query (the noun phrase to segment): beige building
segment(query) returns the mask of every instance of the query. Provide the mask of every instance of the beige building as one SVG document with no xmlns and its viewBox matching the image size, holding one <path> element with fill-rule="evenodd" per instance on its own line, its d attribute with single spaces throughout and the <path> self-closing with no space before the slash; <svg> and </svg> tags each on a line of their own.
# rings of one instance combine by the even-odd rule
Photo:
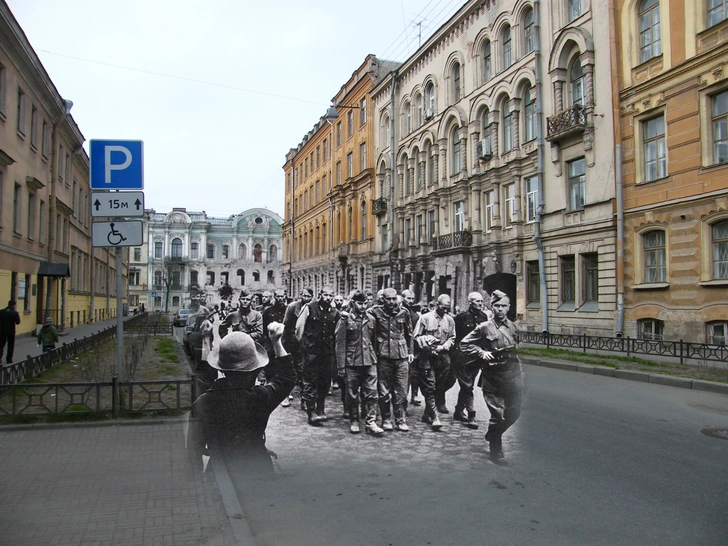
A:
<svg viewBox="0 0 728 546">
<path fill-rule="evenodd" d="M 468 2 L 392 75 L 384 79 L 372 92 L 376 136 L 377 218 L 377 257 L 373 266 L 377 287 L 412 288 L 420 300 L 427 301 L 444 292 L 452 294 L 457 305 L 465 306 L 467 293 L 483 286 L 484 276 L 500 270 L 517 274 L 519 320 L 524 328 L 539 331 L 614 334 L 615 295 L 614 148 L 609 56 L 596 57 L 597 48 L 609 51 L 609 27 L 598 22 L 608 20 L 607 4 L 588 0 L 551 0 L 546 2 L 474 0 Z"/>
<path fill-rule="evenodd" d="M 617 130 L 622 140 L 623 158 L 622 162 L 624 235 L 620 242 L 624 249 L 624 260 L 619 269 L 625 300 L 624 334 L 649 339 L 665 339 L 724 345 L 728 331 L 728 71 L 728 6 L 724 0 L 617 0 L 616 28 L 620 40 L 615 55 L 615 88 L 619 91 Z"/>
<path fill-rule="evenodd" d="M 21 320 L 18 333 L 34 332 L 45 316 L 51 316 L 61 328 L 116 315 L 114 276 L 116 267 L 114 254 L 104 249 L 92 250 L 90 235 L 89 180 L 89 160 L 82 146 L 84 138 L 70 114 L 72 102 L 61 97 L 7 5 L 3 1 L 0 5 L 0 303 L 4 306 L 8 299 L 17 299 Z"/>
<path fill-rule="evenodd" d="M 368 289 L 372 287 L 372 264 L 374 253 L 374 220 L 371 211 L 373 197 L 373 150 L 375 133 L 370 102 L 370 90 L 394 66 L 369 55 L 332 100 L 334 106 L 321 118 L 298 146 L 287 153 L 284 167 L 286 188 L 286 215 L 284 224 L 285 252 L 284 274 L 291 295 L 297 296 L 303 287 L 312 287 L 316 293 L 326 284 L 331 284 L 339 293 L 346 293 L 355 288 Z"/>
</svg>

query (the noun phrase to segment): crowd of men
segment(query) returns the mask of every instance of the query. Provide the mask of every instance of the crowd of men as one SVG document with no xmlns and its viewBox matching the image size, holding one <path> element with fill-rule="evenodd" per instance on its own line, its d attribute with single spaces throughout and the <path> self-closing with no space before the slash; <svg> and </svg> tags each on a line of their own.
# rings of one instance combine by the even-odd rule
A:
<svg viewBox="0 0 728 546">
<path fill-rule="evenodd" d="M 519 417 L 523 393 L 522 369 L 516 351 L 517 329 L 507 316 L 512 302 L 504 292 L 495 289 L 491 295 L 474 292 L 468 295 L 468 308 L 452 315 L 450 295 L 443 294 L 428 305 L 415 306 L 415 294 L 408 289 L 399 294 L 392 288 L 383 289 L 376 295 L 355 289 L 345 298 L 327 285 L 315 299 L 312 289 L 304 288 L 299 298 L 287 304 L 284 290 L 264 294 L 257 307 L 250 294 L 242 292 L 237 310 L 228 310 L 214 331 L 218 347 L 203 365 L 208 367 L 207 382 L 200 390 L 220 390 L 222 383 L 218 376 L 234 370 L 235 366 L 226 370 L 218 364 L 226 353 L 229 362 L 235 361 L 234 353 L 242 351 L 243 342 L 235 336 L 238 345 L 234 347 L 229 334 L 243 332 L 263 347 L 267 362 L 280 361 L 283 354 L 291 368 L 282 385 L 280 367 L 267 367 L 249 356 L 250 364 L 243 366 L 261 387 L 278 382 L 273 397 L 270 392 L 264 395 L 266 410 L 263 431 L 270 413 L 278 403 L 288 407 L 294 398 L 292 391 L 298 386 L 301 406 L 311 427 L 322 427 L 329 419 L 326 411 L 327 397 L 337 391 L 352 435 L 363 431 L 375 437 L 390 431 L 409 432 L 407 417 L 413 413 L 411 406 L 421 406 L 420 391 L 425 401 L 421 421 L 437 432 L 443 428 L 442 415 L 450 414 L 445 395 L 457 382 L 459 386 L 457 401 L 452 413 L 453 420 L 474 430 L 479 427 L 474 406 L 474 387 L 480 386 L 490 417 L 486 436 L 491 458 L 503 459 L 502 435 Z"/>
</svg>

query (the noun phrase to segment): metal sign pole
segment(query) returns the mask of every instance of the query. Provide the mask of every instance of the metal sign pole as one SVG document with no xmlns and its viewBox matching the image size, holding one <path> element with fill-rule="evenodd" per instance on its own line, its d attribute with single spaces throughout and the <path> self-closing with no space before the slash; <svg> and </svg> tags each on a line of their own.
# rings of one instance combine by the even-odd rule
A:
<svg viewBox="0 0 728 546">
<path fill-rule="evenodd" d="M 121 374 L 123 354 L 123 315 L 122 292 L 122 251 L 121 247 L 116 247 L 116 288 L 117 310 L 117 375 L 119 382 L 123 381 Z"/>
</svg>

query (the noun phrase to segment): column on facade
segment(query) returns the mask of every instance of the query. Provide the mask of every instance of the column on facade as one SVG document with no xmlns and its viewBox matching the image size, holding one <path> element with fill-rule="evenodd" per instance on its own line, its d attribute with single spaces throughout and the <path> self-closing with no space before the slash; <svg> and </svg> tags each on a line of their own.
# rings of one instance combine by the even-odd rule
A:
<svg viewBox="0 0 728 546">
<path fill-rule="evenodd" d="M 472 172 L 478 172 L 479 160 L 477 156 L 477 144 L 479 140 L 480 135 L 479 131 L 480 123 L 478 119 L 474 119 L 476 120 L 471 121 L 469 125 L 471 148 L 469 148 L 473 151 L 472 156 Z"/>
<path fill-rule="evenodd" d="M 397 175 L 397 185 L 398 191 L 395 191 L 395 200 L 398 201 L 404 198 L 405 194 L 404 179 L 404 171 L 405 167 L 404 163 L 398 163 L 396 171 Z"/>
<path fill-rule="evenodd" d="M 461 171 L 465 177 L 468 173 L 468 151 L 468 125 L 462 125 L 458 128 L 461 145 Z"/>
<path fill-rule="evenodd" d="M 556 70 L 555 78 L 553 81 L 554 94 L 555 100 L 555 110 L 557 113 L 564 110 L 564 96 L 563 98 L 564 85 L 566 78 L 566 71 L 562 69 Z"/>
<path fill-rule="evenodd" d="M 409 156 L 406 168 L 408 169 L 409 173 L 408 179 L 409 177 L 410 188 L 408 188 L 410 195 L 414 194 L 416 186 L 416 182 L 414 178 L 415 168 L 415 163 L 416 159 Z"/>
<path fill-rule="evenodd" d="M 434 184 L 439 184 L 439 164 L 440 166 L 439 157 L 439 144 L 433 144 L 431 148 L 431 152 L 433 156 L 433 178 Z"/>
<path fill-rule="evenodd" d="M 447 180 L 447 154 L 448 142 L 446 138 L 438 140 L 439 146 L 439 158 L 440 156 L 439 168 L 440 170 L 438 179 L 440 180 L 442 185 L 445 185 Z"/>
<path fill-rule="evenodd" d="M 472 211 L 471 226 L 474 231 L 480 231 L 482 228 L 482 218 L 481 214 L 482 206 L 481 202 L 482 198 L 481 185 L 479 181 L 471 186 L 471 200 Z"/>
<path fill-rule="evenodd" d="M 512 119 L 513 147 L 513 149 L 518 149 L 520 146 L 520 113 L 521 101 L 518 97 L 511 99 L 510 104 L 510 108 Z"/>
<path fill-rule="evenodd" d="M 416 188 L 422 189 L 426 187 L 426 152 L 420 150 L 417 157 L 417 162 L 419 166 L 418 173 L 418 179 L 416 182 Z"/>
<path fill-rule="evenodd" d="M 594 105 L 594 84 L 593 80 L 594 76 L 594 70 L 593 59 L 588 58 L 581 62 L 584 66 L 586 83 L 586 106 L 590 107 Z M 587 55 L 590 57 L 591 55 Z"/>
<path fill-rule="evenodd" d="M 489 112 L 490 120 L 491 142 L 491 146 L 493 157 L 496 158 L 499 156 L 499 135 L 498 130 L 499 126 L 500 112 L 499 110 L 493 110 Z"/>
<path fill-rule="evenodd" d="M 494 226 L 501 227 L 500 214 L 500 205 L 501 199 L 500 192 L 501 186 L 500 182 L 494 181 L 493 184 L 493 222 Z"/>
</svg>

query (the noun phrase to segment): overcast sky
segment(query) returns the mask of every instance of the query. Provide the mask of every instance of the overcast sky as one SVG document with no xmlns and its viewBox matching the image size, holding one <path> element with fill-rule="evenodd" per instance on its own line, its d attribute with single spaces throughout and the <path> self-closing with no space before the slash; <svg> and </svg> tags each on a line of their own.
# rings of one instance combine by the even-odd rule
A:
<svg viewBox="0 0 728 546">
<path fill-rule="evenodd" d="M 282 215 L 284 188 L 283 166 L 288 149 L 295 147 L 325 112 L 331 99 L 370 52 L 382 59 L 403 61 L 418 48 L 418 22 L 423 42 L 463 4 L 465 0 L 375 0 L 365 3 L 328 0 L 268 0 L 6 0 L 62 97 L 74 101 L 72 115 L 86 139 L 127 139 L 144 141 L 146 206 L 163 213 L 180 206 L 223 218 L 252 207 L 267 207 Z"/>
</svg>

